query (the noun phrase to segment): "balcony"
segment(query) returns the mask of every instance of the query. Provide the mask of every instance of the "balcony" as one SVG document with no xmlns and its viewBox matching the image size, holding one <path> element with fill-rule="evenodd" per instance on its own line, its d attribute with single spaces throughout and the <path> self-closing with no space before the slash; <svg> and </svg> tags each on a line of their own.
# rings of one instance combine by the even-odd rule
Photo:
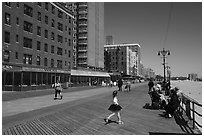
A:
<svg viewBox="0 0 204 137">
<path fill-rule="evenodd" d="M 83 15 L 79 15 L 79 19 L 88 19 L 86 14 L 81 14 Z"/>
<path fill-rule="evenodd" d="M 79 33 L 83 32 L 87 32 L 87 28 L 80 28 L 79 31 Z"/>
<path fill-rule="evenodd" d="M 87 37 L 87 34 L 82 34 L 84 35 L 80 35 L 79 34 L 78 39 L 87 39 L 88 35 Z"/>
<path fill-rule="evenodd" d="M 87 48 L 85 47 L 81 48 L 81 46 L 78 50 L 78 52 L 87 52 Z"/>
<path fill-rule="evenodd" d="M 78 43 L 80 45 L 87 45 L 87 40 L 79 40 Z"/>
<path fill-rule="evenodd" d="M 88 5 L 88 3 L 86 2 L 79 2 L 79 7 L 87 7 Z"/>
<path fill-rule="evenodd" d="M 78 13 L 80 14 L 84 14 L 88 13 L 88 10 L 86 9 L 79 9 Z"/>
<path fill-rule="evenodd" d="M 81 22 L 79 22 L 79 26 L 87 26 L 87 22 L 85 21 Z"/>
<path fill-rule="evenodd" d="M 78 58 L 87 58 L 87 55 L 86 54 L 82 55 L 84 54 L 80 55 L 78 55 Z"/>
<path fill-rule="evenodd" d="M 83 61 L 79 61 L 78 64 L 81 65 L 86 65 L 88 63 L 85 61 L 81 62 Z"/>
</svg>

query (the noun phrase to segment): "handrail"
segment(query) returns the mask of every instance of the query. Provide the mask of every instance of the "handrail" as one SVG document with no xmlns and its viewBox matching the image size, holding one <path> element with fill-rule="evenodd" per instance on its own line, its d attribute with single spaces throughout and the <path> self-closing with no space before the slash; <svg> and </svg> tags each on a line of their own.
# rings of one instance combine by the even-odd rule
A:
<svg viewBox="0 0 204 137">
<path fill-rule="evenodd" d="M 202 124 L 201 126 L 195 119 L 195 114 L 200 117 L 202 117 L 202 114 L 198 113 L 195 109 L 195 105 L 200 106 L 198 107 L 202 107 L 202 104 L 198 103 L 197 101 L 186 95 L 182 93 L 181 95 L 182 95 L 181 97 L 182 101 L 181 99 L 182 107 L 180 104 L 180 106 L 186 113 L 186 114 L 190 120 L 193 120 L 193 129 L 194 129 L 196 125 L 201 128 L 202 128 Z M 185 108 L 184 109 L 183 104 L 185 104 Z M 192 109 L 191 107 L 192 105 Z M 192 112 L 192 116 L 191 114 Z"/>
</svg>

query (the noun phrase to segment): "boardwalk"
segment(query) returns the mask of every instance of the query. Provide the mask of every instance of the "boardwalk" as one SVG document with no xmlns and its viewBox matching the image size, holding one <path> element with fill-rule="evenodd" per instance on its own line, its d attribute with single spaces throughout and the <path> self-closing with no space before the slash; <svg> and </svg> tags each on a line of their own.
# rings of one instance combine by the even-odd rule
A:
<svg viewBox="0 0 204 137">
<path fill-rule="evenodd" d="M 113 118 L 111 123 L 105 125 L 103 119 L 110 113 L 107 109 L 111 102 L 112 91 L 117 88 L 100 88 L 81 91 L 77 91 L 64 94 L 63 100 L 53 100 L 53 95 L 47 95 L 39 97 L 26 98 L 10 101 L 4 101 L 2 104 L 2 134 L 39 135 L 64 135 L 68 134 L 73 135 L 137 135 L 160 134 L 185 134 L 189 133 L 192 134 L 193 132 L 185 123 L 179 122 L 178 118 L 165 119 L 158 114 L 162 114 L 163 110 L 156 110 L 144 109 L 143 107 L 145 103 L 150 103 L 149 97 L 147 94 L 147 88 L 146 84 L 135 84 L 131 92 L 120 92 L 118 96 L 119 102 L 123 107 L 123 111 L 121 113 L 124 124 L 119 125 L 115 122 L 116 118 Z"/>
</svg>

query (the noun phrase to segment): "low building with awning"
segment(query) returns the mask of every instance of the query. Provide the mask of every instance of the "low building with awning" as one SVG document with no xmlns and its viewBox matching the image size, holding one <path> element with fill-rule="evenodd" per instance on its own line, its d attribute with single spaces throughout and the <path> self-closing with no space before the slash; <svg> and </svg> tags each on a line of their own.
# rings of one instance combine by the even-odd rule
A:
<svg viewBox="0 0 204 137">
<path fill-rule="evenodd" d="M 99 85 L 103 82 L 101 81 L 106 81 L 110 79 L 110 77 L 109 73 L 102 71 L 87 70 L 73 69 L 71 71 L 71 82 L 75 85 Z"/>
</svg>

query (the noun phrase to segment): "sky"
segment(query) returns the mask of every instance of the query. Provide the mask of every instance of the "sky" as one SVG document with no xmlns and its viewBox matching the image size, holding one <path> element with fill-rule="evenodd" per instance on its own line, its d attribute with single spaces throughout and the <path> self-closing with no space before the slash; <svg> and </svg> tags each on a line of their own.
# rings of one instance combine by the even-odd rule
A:
<svg viewBox="0 0 204 137">
<path fill-rule="evenodd" d="M 163 69 L 162 60 L 161 56 L 158 56 L 158 52 L 164 49 L 169 51 L 170 49 L 171 55 L 167 56 L 167 65 L 170 66 L 171 74 L 173 76 L 186 76 L 191 73 L 195 73 L 202 77 L 202 2 L 172 2 L 174 3 L 166 2 L 104 2 L 104 22 L 105 36 L 112 35 L 114 40 L 114 44 L 129 43 L 139 43 L 141 46 L 141 58 L 142 64 L 146 67 L 152 68 L 154 72 L 158 75 L 163 75 Z"/>
</svg>

